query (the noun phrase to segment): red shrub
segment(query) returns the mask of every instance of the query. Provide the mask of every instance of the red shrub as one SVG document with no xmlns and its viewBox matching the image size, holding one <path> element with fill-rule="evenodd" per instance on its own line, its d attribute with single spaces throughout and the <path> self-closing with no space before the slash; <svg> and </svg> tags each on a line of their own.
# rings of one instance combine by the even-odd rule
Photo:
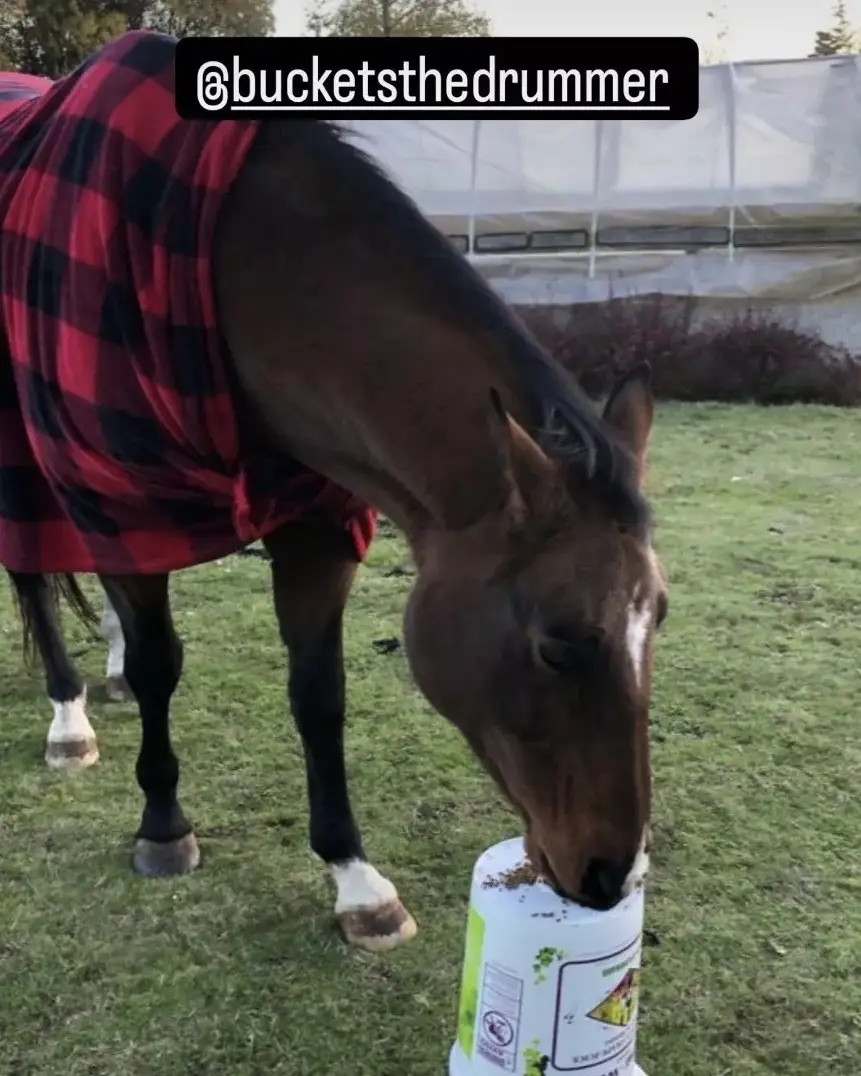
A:
<svg viewBox="0 0 861 1076">
<path fill-rule="evenodd" d="M 577 375 L 585 390 L 593 396 L 606 395 L 617 377 L 636 362 L 647 360 L 652 366 L 655 392 L 659 398 L 691 401 L 706 400 L 768 404 L 803 402 L 856 407 L 861 401 L 861 357 L 829 344 L 813 333 L 790 324 L 772 313 L 747 309 L 727 320 L 712 319 L 695 324 L 696 300 L 653 295 L 638 299 L 612 299 L 603 303 L 579 304 L 567 308 L 531 306 L 518 311 L 530 329 L 561 363 Z"/>
</svg>

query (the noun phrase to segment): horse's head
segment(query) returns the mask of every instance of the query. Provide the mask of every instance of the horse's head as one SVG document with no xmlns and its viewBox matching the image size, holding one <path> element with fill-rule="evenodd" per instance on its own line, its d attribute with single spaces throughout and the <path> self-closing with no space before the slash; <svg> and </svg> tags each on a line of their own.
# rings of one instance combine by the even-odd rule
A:
<svg viewBox="0 0 861 1076">
<path fill-rule="evenodd" d="M 648 869 L 650 800 L 649 719 L 653 636 L 667 612 L 666 579 L 650 544 L 649 526 L 626 527 L 585 470 L 544 450 L 496 402 L 493 411 L 494 440 L 506 478 L 507 498 L 499 510 L 468 531 L 442 533 L 428 543 L 406 614 L 406 645 L 416 681 L 435 707 L 461 730 L 475 753 L 525 821 L 527 848 L 534 865 L 567 895 L 597 907 L 611 907 L 640 882 Z M 653 407 L 648 379 L 636 371 L 615 388 L 602 417 L 626 452 L 631 472 L 624 478 L 636 496 L 643 473 Z"/>
</svg>

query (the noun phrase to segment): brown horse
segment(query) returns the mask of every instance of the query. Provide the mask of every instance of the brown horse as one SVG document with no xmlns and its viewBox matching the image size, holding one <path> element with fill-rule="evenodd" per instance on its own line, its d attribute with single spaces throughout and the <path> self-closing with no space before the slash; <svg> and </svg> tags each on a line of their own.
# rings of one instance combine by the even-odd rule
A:
<svg viewBox="0 0 861 1076">
<path fill-rule="evenodd" d="M 466 261 L 377 166 L 332 124 L 292 121 L 263 124 L 224 206 L 213 256 L 218 322 L 230 355 L 243 444 L 285 452 L 384 511 L 408 541 L 418 572 L 405 614 L 404 644 L 416 683 L 433 706 L 460 729 L 472 750 L 521 816 L 532 861 L 563 892 L 594 907 L 609 908 L 642 882 L 648 867 L 651 786 L 649 728 L 653 636 L 667 608 L 665 579 L 651 544 L 650 516 L 640 490 L 654 411 L 647 367 L 637 367 L 615 388 L 601 415 Z M 337 888 L 336 913 L 349 941 L 370 949 L 391 948 L 414 935 L 416 927 L 393 886 L 367 860 L 348 796 L 343 750 L 345 694 L 341 620 L 358 564 L 343 530 L 317 520 L 288 524 L 267 534 L 276 618 L 289 658 L 289 699 L 306 755 L 312 849 L 330 866 Z M 196 868 L 200 855 L 193 829 L 178 801 L 179 764 L 170 739 L 169 706 L 182 670 L 182 646 L 171 621 L 167 574 L 99 574 L 126 636 L 125 676 L 138 701 L 143 735 L 136 773 L 145 801 L 133 865 L 144 876 L 175 874 Z"/>
</svg>

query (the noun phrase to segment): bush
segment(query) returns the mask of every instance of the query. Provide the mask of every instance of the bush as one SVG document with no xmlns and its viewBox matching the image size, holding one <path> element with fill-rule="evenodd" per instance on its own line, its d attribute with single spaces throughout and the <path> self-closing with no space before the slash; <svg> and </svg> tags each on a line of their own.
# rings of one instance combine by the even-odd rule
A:
<svg viewBox="0 0 861 1076">
<path fill-rule="evenodd" d="M 754 402 L 759 404 L 816 403 L 850 407 L 861 404 L 861 356 L 828 344 L 815 334 L 791 325 L 773 313 L 748 309 L 729 319 L 694 322 L 696 300 L 654 295 L 638 299 L 612 299 L 603 303 L 580 304 L 566 309 L 536 306 L 520 308 L 518 312 L 533 333 L 562 364 L 575 373 L 586 391 L 593 396 L 605 395 L 622 373 L 640 360 L 652 365 L 655 394 L 660 398 L 688 401 Z"/>
</svg>

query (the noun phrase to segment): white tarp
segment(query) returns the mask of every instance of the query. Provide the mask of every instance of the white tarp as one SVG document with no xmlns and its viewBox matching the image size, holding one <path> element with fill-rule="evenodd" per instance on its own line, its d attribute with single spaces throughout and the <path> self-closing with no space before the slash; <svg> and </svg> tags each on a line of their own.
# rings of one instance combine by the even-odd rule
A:
<svg viewBox="0 0 861 1076">
<path fill-rule="evenodd" d="M 597 257 L 594 272 L 590 272 L 590 259 L 567 256 L 482 256 L 475 259 L 476 264 L 510 302 L 521 304 L 562 304 L 575 301 L 599 301 L 609 298 L 653 293 L 733 300 L 750 296 L 782 303 L 828 299 L 861 289 L 861 246 L 852 248 L 835 247 L 812 250 L 703 251 L 681 255 L 663 252 L 635 252 Z"/>
<path fill-rule="evenodd" d="M 786 215 L 810 219 L 837 214 L 855 216 L 861 201 L 861 56 L 821 58 L 711 66 L 701 69 L 699 114 L 689 121 L 492 120 L 396 120 L 355 122 L 365 142 L 430 216 L 438 219 L 448 232 L 466 234 L 470 216 L 484 229 L 583 227 L 597 214 L 600 222 L 687 223 L 727 222 L 732 208 L 738 223 L 767 223 Z"/>
<path fill-rule="evenodd" d="M 508 300 L 519 303 L 599 301 L 609 296 L 653 292 L 694 295 L 721 302 L 756 299 L 780 304 L 838 302 L 844 327 L 861 291 L 861 56 L 833 57 L 720 65 L 700 69 L 700 113 L 690 121 L 495 120 L 371 121 L 353 123 L 362 144 L 376 156 L 444 233 L 474 240 L 474 261 Z M 555 253 L 486 253 L 491 234 L 512 233 L 524 235 L 562 230 L 581 238 Z M 672 226 L 674 239 L 655 242 L 642 230 Z"/>
</svg>

